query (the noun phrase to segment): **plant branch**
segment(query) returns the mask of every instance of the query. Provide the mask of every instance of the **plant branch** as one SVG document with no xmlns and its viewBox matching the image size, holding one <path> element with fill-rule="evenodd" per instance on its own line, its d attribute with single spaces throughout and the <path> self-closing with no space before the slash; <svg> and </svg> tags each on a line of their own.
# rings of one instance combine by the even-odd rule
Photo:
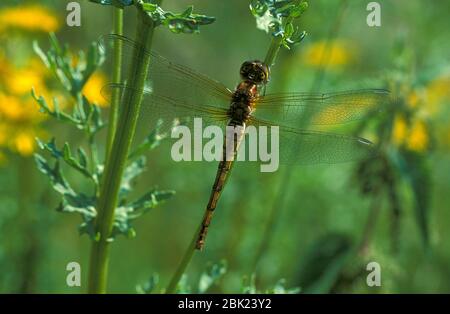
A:
<svg viewBox="0 0 450 314">
<path fill-rule="evenodd" d="M 186 251 L 182 259 L 173 276 L 166 289 L 165 293 L 170 294 L 176 293 L 176 289 L 179 282 L 183 274 L 187 268 L 196 250 L 196 244 L 201 227 L 201 224 L 196 230 L 191 241 L 189 246 Z"/>
<path fill-rule="evenodd" d="M 125 90 L 123 108 L 119 118 L 109 157 L 106 161 L 105 170 L 103 176 L 103 183 L 100 189 L 100 194 L 98 204 L 98 215 L 96 221 L 96 239 L 92 245 L 89 280 L 88 289 L 89 293 L 106 293 L 108 265 L 109 261 L 110 237 L 114 220 L 115 209 L 117 205 L 120 186 L 123 173 L 126 166 L 127 160 L 134 135 L 143 96 L 143 90 L 150 63 L 150 54 L 145 52 L 150 50 L 154 31 L 154 24 L 150 17 L 138 6 L 138 21 L 136 31 L 136 40 L 142 45 L 140 49 L 136 49 L 132 60 L 129 81 L 134 88 Z"/>
<path fill-rule="evenodd" d="M 107 138 L 105 157 L 105 163 L 108 158 L 114 138 L 114 135 L 117 127 L 117 123 L 119 111 L 120 93 L 120 89 L 114 89 L 111 96 L 111 100 L 108 125 Z M 113 53 L 113 66 L 112 83 L 120 83 L 122 74 L 121 72 L 122 64 L 122 42 L 118 40 L 114 42 Z M 114 34 L 123 35 L 123 9 L 121 8 L 113 7 Z"/>
</svg>

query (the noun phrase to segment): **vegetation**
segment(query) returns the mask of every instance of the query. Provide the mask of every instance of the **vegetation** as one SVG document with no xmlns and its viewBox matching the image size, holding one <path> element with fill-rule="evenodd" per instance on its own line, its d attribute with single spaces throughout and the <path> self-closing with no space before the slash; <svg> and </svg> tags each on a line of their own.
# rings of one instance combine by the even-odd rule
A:
<svg viewBox="0 0 450 314">
<path fill-rule="evenodd" d="M 82 27 L 65 26 L 66 9 L 62 1 L 18 2 L 9 0 L 0 3 L 0 235 L 0 292 L 52 292 L 201 293 L 216 292 L 239 293 L 365 292 L 370 293 L 449 292 L 448 267 L 450 260 L 450 244 L 445 241 L 450 214 L 448 208 L 450 128 L 448 111 L 450 74 L 445 46 L 448 35 L 448 19 L 441 13 L 450 8 L 448 4 L 411 1 L 405 7 L 393 1 L 383 2 L 381 28 L 366 25 L 367 11 L 363 4 L 348 1 L 262 0 L 221 2 L 126 0 L 92 0 L 82 2 Z M 143 94 L 148 78 L 152 78 L 151 48 L 234 88 L 242 60 L 259 58 L 271 66 L 270 91 L 334 91 L 363 88 L 385 88 L 391 91 L 390 101 L 358 120 L 331 129 L 365 136 L 373 142 L 379 152 L 376 158 L 345 164 L 283 167 L 274 174 L 259 173 L 255 166 L 237 163 L 220 201 L 205 251 L 194 251 L 198 227 L 218 165 L 209 162 L 175 163 L 170 159 L 169 131 L 160 122 L 150 126 L 142 120 Z M 382 268 L 382 287 L 366 286 L 366 265 L 375 260 Z M 66 286 L 66 265 L 73 260 L 81 265 L 82 287 Z M 126 36 L 141 44 L 130 56 L 120 40 L 111 45 L 101 40 L 110 32 Z M 105 84 L 126 82 L 134 89 L 114 90 L 106 96 Z M 51 211 L 55 208 L 58 212 L 76 214 L 59 217 Z M 434 16 L 434 24 L 427 23 L 427 16 Z M 300 127 L 309 128 L 306 116 Z"/>
</svg>

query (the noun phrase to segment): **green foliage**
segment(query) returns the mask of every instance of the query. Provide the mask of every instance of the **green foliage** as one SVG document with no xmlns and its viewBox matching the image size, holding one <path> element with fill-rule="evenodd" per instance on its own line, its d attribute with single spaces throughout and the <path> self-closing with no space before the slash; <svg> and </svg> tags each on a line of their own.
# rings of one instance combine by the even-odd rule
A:
<svg viewBox="0 0 450 314">
<path fill-rule="evenodd" d="M 166 131 L 165 133 L 161 132 L 161 128 L 163 124 L 163 123 L 162 119 L 158 120 L 154 130 L 151 132 L 149 134 L 143 141 L 140 145 L 139 145 L 129 154 L 128 159 L 132 160 L 133 159 L 143 154 L 148 151 L 153 149 L 160 145 L 163 140 L 168 137 L 168 133 Z M 175 122 L 173 126 L 174 128 L 175 126 Z"/>
<path fill-rule="evenodd" d="M 199 27 L 203 25 L 207 25 L 213 23 L 216 18 L 199 14 L 193 14 L 193 6 L 188 7 L 184 12 L 180 13 L 173 13 L 168 11 L 164 11 L 161 7 L 156 4 L 148 3 L 142 3 L 143 10 L 147 12 L 153 20 L 155 22 L 156 26 L 161 25 L 167 26 L 169 30 L 174 33 L 183 33 L 187 34 L 199 32 Z"/>
<path fill-rule="evenodd" d="M 105 58 L 104 52 L 96 43 L 92 43 L 89 48 L 87 54 L 83 51 L 79 51 L 75 60 L 73 55 L 71 54 L 67 45 L 61 46 L 53 32 L 50 36 L 50 48 L 45 54 L 40 48 L 36 42 L 33 42 L 33 46 L 34 50 L 63 86 L 73 96 L 81 95 L 82 88 L 90 77 L 99 66 L 104 62 Z"/>
<path fill-rule="evenodd" d="M 39 171 L 48 177 L 52 186 L 61 196 L 61 201 L 57 209 L 59 212 L 78 213 L 83 221 L 79 227 L 80 234 L 87 233 L 93 240 L 98 240 L 99 236 L 95 230 L 95 221 L 97 214 L 98 192 L 100 188 L 104 165 L 98 161 L 96 146 L 96 135 L 105 125 L 102 120 L 100 108 L 87 100 L 81 93 L 82 89 L 88 78 L 103 62 L 104 56 L 96 44 L 92 44 L 85 60 L 83 51 L 78 53 L 79 61 L 77 65 L 72 64 L 68 47 L 62 48 L 55 36 L 50 35 L 51 47 L 49 51 L 44 53 L 35 42 L 34 46 L 35 50 L 44 62 L 53 72 L 63 86 L 73 97 L 76 103 L 73 112 L 69 113 L 61 111 L 55 98 L 51 109 L 43 96 L 37 97 L 32 90 L 32 94 L 39 106 L 41 111 L 59 122 L 64 123 L 83 131 L 87 136 L 90 158 L 83 147 L 77 147 L 73 153 L 69 142 L 65 142 L 61 150 L 57 146 L 55 137 L 46 143 L 37 139 L 38 147 L 50 154 L 50 158 L 56 161 L 52 167 L 49 161 L 39 154 L 35 154 L 35 160 Z M 167 135 L 160 133 L 159 129 L 161 122 L 156 127 L 137 148 L 130 156 L 130 161 L 126 168 L 121 181 L 119 196 L 119 204 L 116 209 L 110 241 L 120 234 L 130 237 L 135 237 L 135 233 L 131 222 L 174 195 L 174 191 L 152 189 L 134 201 L 127 200 L 132 189 L 132 182 L 145 171 L 146 159 L 144 154 L 158 146 Z M 76 191 L 65 178 L 61 163 L 74 170 L 92 183 L 92 193 L 88 195 Z"/>
<path fill-rule="evenodd" d="M 137 293 L 140 294 L 149 294 L 155 291 L 155 289 L 157 286 L 159 282 L 159 276 L 156 272 L 155 274 L 152 274 L 148 281 L 147 281 L 143 284 L 137 285 L 136 290 Z"/>
<path fill-rule="evenodd" d="M 133 4 L 133 0 L 88 0 L 91 2 L 97 3 L 103 5 L 112 5 L 117 7 L 122 8 L 126 6 L 129 6 Z"/>
<path fill-rule="evenodd" d="M 213 264 L 209 263 L 206 268 L 202 273 L 196 285 L 197 289 L 196 293 L 205 293 L 225 275 L 227 271 L 227 264 L 225 260 Z M 177 286 L 176 293 L 194 293 L 188 281 L 188 276 L 185 274 L 183 274 Z"/>
<path fill-rule="evenodd" d="M 209 264 L 206 269 L 201 275 L 198 284 L 198 292 L 200 293 L 204 293 L 208 291 L 227 271 L 227 264 L 225 260 L 223 260 L 216 264 Z"/>
<path fill-rule="evenodd" d="M 92 2 L 107 5 L 113 5 L 120 8 L 124 8 L 124 6 L 137 5 L 151 17 L 155 24 L 154 26 L 162 25 L 168 28 L 172 32 L 177 34 L 184 33 L 184 34 L 199 33 L 200 29 L 200 26 L 211 24 L 215 21 L 215 17 L 198 14 L 193 13 L 193 6 L 189 6 L 186 10 L 180 13 L 175 13 L 163 10 L 158 4 L 157 1 L 145 0 L 89 0 Z"/>
<path fill-rule="evenodd" d="M 256 277 L 254 273 L 250 276 L 244 276 L 242 282 L 241 293 L 248 294 L 259 294 L 263 293 L 268 294 L 295 294 L 301 292 L 300 288 L 286 288 L 285 286 L 286 280 L 282 278 L 282 279 L 278 280 L 274 286 L 267 289 L 257 289 L 256 284 Z"/>
<path fill-rule="evenodd" d="M 423 242 L 425 246 L 429 246 L 429 217 L 431 181 L 429 167 L 424 156 L 415 152 L 407 151 L 407 150 L 395 155 L 393 162 L 396 166 L 397 170 L 400 171 L 401 175 L 406 181 L 411 189 L 414 202 L 413 203 L 413 207 L 415 211 L 415 216 Z"/>
<path fill-rule="evenodd" d="M 396 250 L 398 245 L 397 241 L 401 222 L 403 218 L 401 214 L 405 208 L 406 199 L 403 187 L 406 186 L 412 195 L 416 221 L 425 247 L 429 246 L 429 242 L 430 188 L 431 181 L 429 167 L 426 154 L 432 149 L 433 135 L 428 127 L 419 132 L 426 132 L 422 136 L 427 138 L 428 143 L 422 148 L 414 148 L 398 143 L 398 139 L 394 139 L 393 131 L 398 118 L 402 119 L 406 127 L 410 127 L 414 121 L 422 118 L 418 112 L 418 108 L 409 105 L 405 89 L 412 90 L 418 87 L 419 83 L 411 81 L 411 76 L 408 72 L 409 64 L 414 62 L 412 56 L 401 51 L 397 53 L 393 68 L 386 77 L 386 85 L 393 87 L 393 95 L 384 109 L 385 113 L 379 117 L 368 114 L 360 129 L 371 129 L 374 125 L 380 154 L 377 158 L 361 161 L 356 170 L 356 177 L 362 194 L 376 200 L 381 194 L 387 198 L 391 215 L 391 237 L 392 247 Z"/>
<path fill-rule="evenodd" d="M 306 35 L 306 31 L 300 31 L 299 28 L 294 26 L 293 21 L 301 16 L 308 9 L 308 2 L 301 0 L 253 0 L 250 5 L 251 12 L 256 19 L 258 28 L 272 34 L 272 36 L 281 38 L 281 45 L 288 49 L 293 45 L 300 43 Z"/>
</svg>

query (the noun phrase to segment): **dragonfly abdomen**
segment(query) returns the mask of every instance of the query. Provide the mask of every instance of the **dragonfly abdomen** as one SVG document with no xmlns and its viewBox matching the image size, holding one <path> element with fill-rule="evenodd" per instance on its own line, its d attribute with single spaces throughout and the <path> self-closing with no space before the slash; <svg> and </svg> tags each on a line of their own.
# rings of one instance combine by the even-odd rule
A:
<svg viewBox="0 0 450 314">
<path fill-rule="evenodd" d="M 229 174 L 234 163 L 240 145 L 245 134 L 245 121 L 240 124 L 234 124 L 230 121 L 227 128 L 223 143 L 223 150 L 222 159 L 219 164 L 216 176 L 203 220 L 196 245 L 196 248 L 200 250 L 203 248 L 208 230 L 213 214 L 226 182 Z"/>
</svg>

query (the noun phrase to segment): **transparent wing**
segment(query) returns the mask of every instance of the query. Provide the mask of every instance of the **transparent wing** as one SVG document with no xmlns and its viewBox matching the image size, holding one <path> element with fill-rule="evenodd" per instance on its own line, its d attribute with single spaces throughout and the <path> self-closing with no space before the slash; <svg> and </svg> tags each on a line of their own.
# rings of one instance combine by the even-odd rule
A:
<svg viewBox="0 0 450 314">
<path fill-rule="evenodd" d="M 360 160 L 372 157 L 376 155 L 376 150 L 371 142 L 363 138 L 323 132 L 305 130 L 297 129 L 286 126 L 274 126 L 269 122 L 256 119 L 252 119 L 251 124 L 257 127 L 268 126 L 269 142 L 272 136 L 278 136 L 279 140 L 279 159 L 281 164 L 315 164 L 322 163 L 329 164 Z"/>
<path fill-rule="evenodd" d="M 112 34 L 101 37 L 99 45 L 108 52 L 114 42 L 120 42 L 122 46 L 123 74 L 124 78 L 128 77 L 127 71 L 138 50 L 151 56 L 148 77 L 145 86 L 143 99 L 138 124 L 138 133 L 144 134 L 153 128 L 158 120 L 162 119 L 164 123 L 162 129 L 170 128 L 174 119 L 179 119 L 185 124 L 190 124 L 195 117 L 202 118 L 203 125 L 212 124 L 221 126 L 225 125 L 227 119 L 226 112 L 229 108 L 232 92 L 222 84 L 211 79 L 184 66 L 169 61 L 153 51 L 147 51 L 139 44 L 124 36 Z M 123 98 L 125 90 L 137 91 L 135 87 L 125 81 L 119 83 L 109 84 L 105 86 L 102 92 L 107 98 L 112 89 L 119 89 Z"/>
<path fill-rule="evenodd" d="M 216 125 L 220 127 L 224 127 L 228 120 L 227 109 L 211 106 L 204 104 L 200 101 L 196 102 L 188 102 L 182 99 L 173 98 L 169 95 L 161 95 L 151 90 L 147 89 L 143 91 L 143 98 L 141 111 L 138 122 L 138 130 L 144 134 L 149 131 L 156 125 L 157 121 L 161 119 L 163 123 L 160 128 L 161 132 L 167 131 L 172 127 L 175 120 L 179 121 L 182 125 L 192 126 L 195 118 L 202 118 L 202 127 L 210 125 Z M 103 88 L 102 93 L 108 98 L 113 90 L 118 90 L 121 98 L 127 90 L 130 92 L 138 92 L 131 87 L 124 84 L 108 84 Z"/>
<path fill-rule="evenodd" d="M 205 99 L 210 101 L 209 105 L 221 107 L 228 107 L 232 92 L 221 83 L 211 79 L 204 75 L 184 66 L 172 62 L 161 56 L 157 52 L 145 50 L 142 45 L 124 36 L 114 34 L 110 34 L 101 37 L 99 41 L 100 47 L 108 52 L 114 42 L 118 42 L 122 44 L 122 60 L 128 61 L 123 66 L 125 72 L 128 70 L 131 62 L 135 57 L 136 50 L 141 50 L 143 53 L 151 56 L 148 77 L 147 87 L 154 87 L 155 93 L 162 95 L 168 95 L 181 97 L 188 102 L 192 100 Z M 127 77 L 126 73 L 123 77 Z"/>
<path fill-rule="evenodd" d="M 381 110 L 389 98 L 389 91 L 381 89 L 366 89 L 359 90 L 331 93 L 316 94 L 312 93 L 294 93 L 272 94 L 261 96 L 256 107 L 255 116 L 272 121 L 274 125 L 280 124 L 297 128 L 307 124 L 320 125 L 325 125 L 343 123 L 352 121 L 363 118 L 367 113 Z"/>
</svg>

